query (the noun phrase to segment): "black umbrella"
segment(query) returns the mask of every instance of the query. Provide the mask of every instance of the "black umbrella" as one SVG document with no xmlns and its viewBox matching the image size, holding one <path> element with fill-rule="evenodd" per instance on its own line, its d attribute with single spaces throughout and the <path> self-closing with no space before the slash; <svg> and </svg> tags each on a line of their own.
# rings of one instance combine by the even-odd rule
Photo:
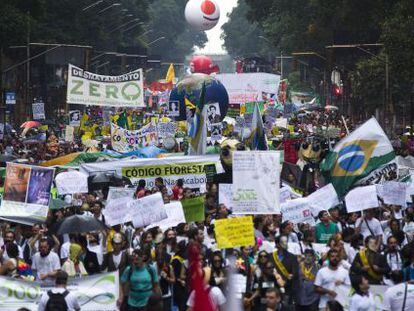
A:
<svg viewBox="0 0 414 311">
<path fill-rule="evenodd" d="M 100 221 L 94 217 L 83 215 L 73 215 L 63 220 L 58 229 L 57 232 L 58 235 L 72 233 L 80 233 L 94 231 L 101 230 L 106 228 L 104 224 Z"/>
</svg>

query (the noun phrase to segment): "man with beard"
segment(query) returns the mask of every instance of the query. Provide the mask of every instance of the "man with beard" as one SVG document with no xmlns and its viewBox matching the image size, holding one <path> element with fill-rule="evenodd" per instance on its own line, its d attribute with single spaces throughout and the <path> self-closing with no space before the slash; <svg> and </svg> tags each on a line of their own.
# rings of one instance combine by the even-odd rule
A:
<svg viewBox="0 0 414 311">
<path fill-rule="evenodd" d="M 324 267 L 317 272 L 314 284 L 316 292 L 321 295 L 319 303 L 319 309 L 325 310 L 328 301 L 334 299 L 337 294 L 334 290 L 335 287 L 343 284 L 350 285 L 350 281 L 348 273 L 346 269 L 339 265 L 341 260 L 339 251 L 336 249 L 330 249 L 328 253 L 329 265 L 326 267 Z"/>
<path fill-rule="evenodd" d="M 36 277 L 36 279 L 46 282 L 52 282 L 56 276 L 57 272 L 61 269 L 61 266 L 59 256 L 55 253 L 50 251 L 50 245 L 46 239 L 42 239 L 39 243 L 39 251 L 33 256 L 32 261 L 32 267 L 33 273 Z"/>
<path fill-rule="evenodd" d="M 286 283 L 285 285 L 286 295 L 290 303 L 294 302 L 297 290 L 298 280 L 298 271 L 299 273 L 298 262 L 296 256 L 291 253 L 287 251 L 287 245 L 288 239 L 286 235 L 280 235 L 275 238 L 276 247 L 276 251 L 272 253 L 272 258 L 276 269 Z"/>
<path fill-rule="evenodd" d="M 351 274 L 360 274 L 367 278 L 370 284 L 383 284 L 383 276 L 389 273 L 391 270 L 384 256 L 379 253 L 378 250 L 377 238 L 373 236 L 368 236 L 365 240 L 366 249 L 361 249 L 355 257 L 351 267 Z"/>
</svg>

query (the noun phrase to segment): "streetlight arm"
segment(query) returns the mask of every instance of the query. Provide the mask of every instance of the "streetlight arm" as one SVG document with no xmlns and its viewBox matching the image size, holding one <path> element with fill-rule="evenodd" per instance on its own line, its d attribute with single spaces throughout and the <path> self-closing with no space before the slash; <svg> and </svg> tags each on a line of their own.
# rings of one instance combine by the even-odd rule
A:
<svg viewBox="0 0 414 311">
<path fill-rule="evenodd" d="M 97 1 L 88 6 L 83 8 L 82 11 L 85 11 L 96 6 L 104 1 L 105 0 L 100 0 L 98 1 Z"/>
</svg>

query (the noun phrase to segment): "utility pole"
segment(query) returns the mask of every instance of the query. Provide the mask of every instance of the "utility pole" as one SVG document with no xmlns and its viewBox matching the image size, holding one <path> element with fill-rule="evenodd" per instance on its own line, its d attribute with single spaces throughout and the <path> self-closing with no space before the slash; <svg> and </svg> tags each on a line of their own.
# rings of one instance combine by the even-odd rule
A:
<svg viewBox="0 0 414 311">
<path fill-rule="evenodd" d="M 31 110 L 31 105 L 30 100 L 31 102 L 30 95 L 30 31 L 31 33 L 30 24 L 30 11 L 27 11 L 27 36 L 26 57 L 27 61 L 26 66 L 26 106 L 25 112 L 26 116 L 28 115 Z"/>
</svg>

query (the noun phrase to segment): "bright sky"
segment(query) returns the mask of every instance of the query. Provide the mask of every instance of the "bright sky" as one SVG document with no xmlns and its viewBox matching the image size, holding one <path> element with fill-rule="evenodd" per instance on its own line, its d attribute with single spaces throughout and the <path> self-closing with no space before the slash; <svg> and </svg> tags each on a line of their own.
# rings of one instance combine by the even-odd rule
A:
<svg viewBox="0 0 414 311">
<path fill-rule="evenodd" d="M 228 21 L 227 14 L 231 12 L 233 8 L 237 5 L 237 0 L 217 0 L 217 2 L 220 7 L 220 19 L 218 24 L 212 29 L 206 32 L 208 39 L 208 41 L 203 49 L 200 50 L 196 47 L 196 53 L 215 54 L 222 54 L 227 53 L 222 46 L 224 42 L 220 38 L 221 32 L 222 34 L 221 26 Z"/>
</svg>

